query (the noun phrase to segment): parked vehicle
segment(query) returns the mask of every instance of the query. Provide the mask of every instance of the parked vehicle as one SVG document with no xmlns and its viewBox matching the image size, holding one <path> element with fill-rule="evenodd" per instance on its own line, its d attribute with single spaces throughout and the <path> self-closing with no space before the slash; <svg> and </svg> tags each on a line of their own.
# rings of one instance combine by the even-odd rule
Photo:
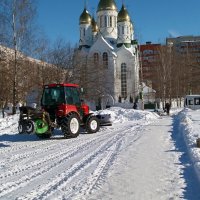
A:
<svg viewBox="0 0 200 200">
<path fill-rule="evenodd" d="M 109 116 L 95 115 L 89 112 L 89 106 L 82 101 L 80 97 L 81 92 L 79 86 L 75 84 L 69 84 L 65 83 L 63 84 L 50 84 L 44 86 L 43 94 L 41 100 L 41 104 L 42 110 L 38 111 L 29 107 L 21 108 L 19 126 L 19 131 L 27 132 L 26 129 L 31 130 L 32 127 L 32 131 L 36 133 L 36 135 L 42 138 L 48 138 L 51 136 L 53 128 L 61 128 L 65 138 L 72 137 L 77 137 L 79 134 L 81 125 L 89 133 L 95 133 L 99 131 L 100 125 L 106 125 L 105 119 Z M 33 126 L 31 126 L 29 122 L 28 126 L 26 121 L 34 121 Z"/>
<path fill-rule="evenodd" d="M 187 95 L 186 97 L 185 95 L 184 106 L 184 107 L 189 108 L 194 110 L 199 109 L 200 109 L 200 95 Z"/>
</svg>

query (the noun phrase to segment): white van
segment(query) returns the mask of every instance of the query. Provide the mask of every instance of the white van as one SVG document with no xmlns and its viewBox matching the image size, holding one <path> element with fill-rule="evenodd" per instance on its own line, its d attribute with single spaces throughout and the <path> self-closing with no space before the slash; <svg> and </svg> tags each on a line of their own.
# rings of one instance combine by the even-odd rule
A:
<svg viewBox="0 0 200 200">
<path fill-rule="evenodd" d="M 184 106 L 184 107 L 189 108 L 194 110 L 199 109 L 200 109 L 200 95 L 187 95 L 186 97 L 185 95 Z"/>
</svg>

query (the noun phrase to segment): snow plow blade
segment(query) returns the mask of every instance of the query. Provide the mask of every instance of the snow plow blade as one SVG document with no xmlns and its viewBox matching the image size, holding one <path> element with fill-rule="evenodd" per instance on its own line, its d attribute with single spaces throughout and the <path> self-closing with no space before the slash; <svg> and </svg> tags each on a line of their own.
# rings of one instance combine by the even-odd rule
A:
<svg viewBox="0 0 200 200">
<path fill-rule="evenodd" d="M 99 115 L 96 115 L 96 116 L 100 121 L 100 126 L 112 126 L 111 115 L 109 114 L 103 114 Z"/>
</svg>

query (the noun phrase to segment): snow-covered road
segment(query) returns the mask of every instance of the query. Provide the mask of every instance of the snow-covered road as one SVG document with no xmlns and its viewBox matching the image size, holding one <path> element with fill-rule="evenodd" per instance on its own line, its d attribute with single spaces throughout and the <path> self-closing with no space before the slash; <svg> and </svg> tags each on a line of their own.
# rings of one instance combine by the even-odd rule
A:
<svg viewBox="0 0 200 200">
<path fill-rule="evenodd" d="M 150 199 L 154 200 L 169 199 L 180 199 L 183 195 L 183 188 L 185 188 L 185 181 L 182 175 L 183 173 L 183 167 L 179 160 L 181 153 L 175 150 L 175 146 L 172 139 L 172 132 L 173 130 L 171 117 L 163 117 L 162 119 L 144 128 L 142 132 L 142 137 L 138 140 L 134 142 L 133 146 L 128 147 L 122 154 L 115 167 L 112 177 L 108 179 L 108 183 L 106 183 L 102 190 L 102 193 L 95 197 L 98 199 L 112 199 L 112 195 L 116 195 L 117 199 Z M 108 198 L 103 198 L 105 196 Z"/>
<path fill-rule="evenodd" d="M 184 174 L 186 162 L 182 162 L 181 158 L 185 152 L 179 151 L 174 134 L 175 130 L 173 126 L 174 121 L 172 117 L 154 118 L 153 114 L 128 111 L 117 109 L 115 119 L 116 123 L 110 127 L 105 127 L 95 134 L 87 134 L 83 133 L 74 139 L 63 139 L 60 130 L 56 131 L 55 136 L 48 140 L 40 140 L 34 135 L 20 135 L 16 133 L 17 124 L 15 120 L 6 123 L 10 126 L 2 125 L 0 128 L 0 199 L 6 200 L 19 199 L 87 199 L 121 199 L 129 200 L 158 199 L 185 199 L 189 196 L 192 200 L 200 199 L 198 195 L 191 192 L 191 188 L 196 184 L 189 185 Z M 150 125 L 151 118 L 155 121 Z M 193 171 L 192 169 L 188 173 L 189 176 Z M 194 193 L 199 190 L 194 188 Z M 148 118 L 148 114 L 152 116 Z"/>
</svg>

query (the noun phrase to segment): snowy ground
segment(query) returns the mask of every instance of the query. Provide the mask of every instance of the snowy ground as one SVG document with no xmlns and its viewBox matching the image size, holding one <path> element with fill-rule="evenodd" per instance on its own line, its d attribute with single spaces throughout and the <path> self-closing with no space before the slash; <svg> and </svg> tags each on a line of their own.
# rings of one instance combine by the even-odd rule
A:
<svg viewBox="0 0 200 200">
<path fill-rule="evenodd" d="M 171 116 L 159 116 L 153 112 L 141 111 L 136 111 L 132 109 L 112 108 L 104 112 L 111 113 L 113 126 L 100 128 L 100 132 L 93 134 L 85 134 L 84 132 L 74 139 L 63 139 L 61 131 L 57 130 L 52 138 L 47 140 L 40 140 L 34 135 L 18 135 L 17 128 L 18 115 L 8 117 L 4 119 L 0 118 L 0 199 L 19 199 L 77 199 L 94 200 L 99 199 L 108 200 L 112 199 L 137 200 L 150 199 L 157 200 L 188 199 L 195 200 L 200 199 L 199 188 L 200 190 L 200 149 L 196 148 L 196 140 L 200 135 L 200 110 L 194 111 L 186 109 Z"/>
</svg>

